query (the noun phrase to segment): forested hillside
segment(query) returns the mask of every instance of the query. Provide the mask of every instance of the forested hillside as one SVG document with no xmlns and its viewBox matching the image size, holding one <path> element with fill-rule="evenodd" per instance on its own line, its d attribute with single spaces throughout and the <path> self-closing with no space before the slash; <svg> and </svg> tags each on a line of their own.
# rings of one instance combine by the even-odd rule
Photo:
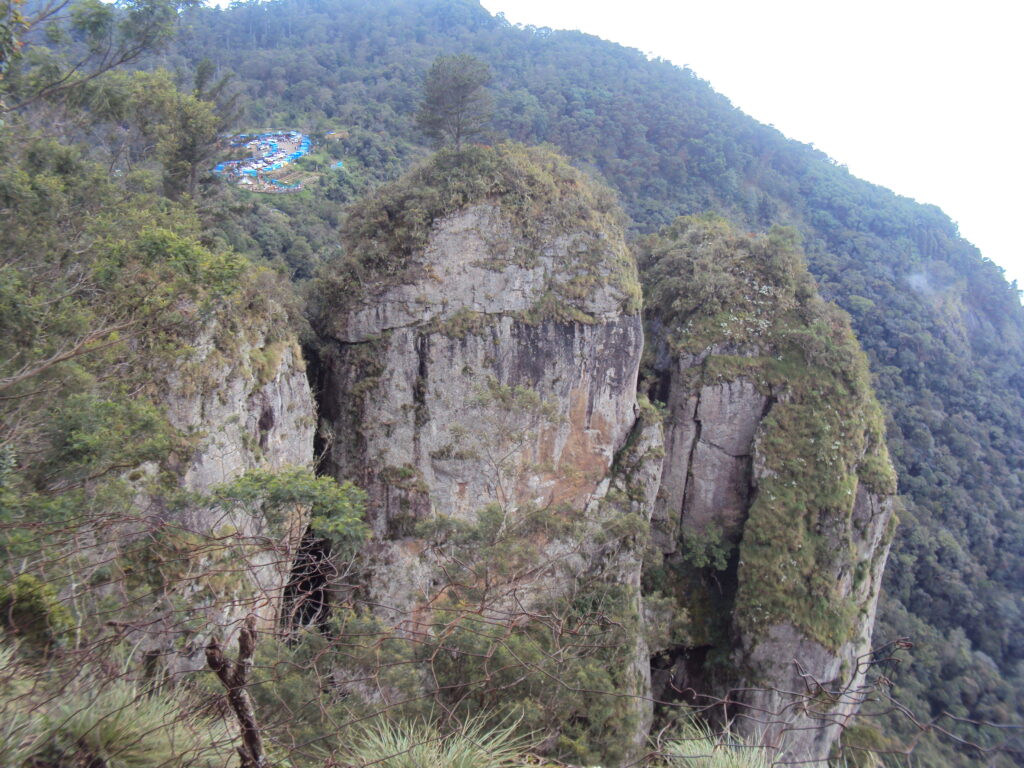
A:
<svg viewBox="0 0 1024 768">
<path fill-rule="evenodd" d="M 249 102 L 245 125 L 283 124 L 346 131 L 345 152 L 355 190 L 394 173 L 416 156 L 425 139 L 413 127 L 422 76 L 437 53 L 471 53 L 492 66 L 495 134 L 533 143 L 551 142 L 581 165 L 601 175 L 617 190 L 637 233 L 652 231 L 681 214 L 717 210 L 754 231 L 775 223 L 795 224 L 802 233 L 811 268 L 824 294 L 849 312 L 870 360 L 880 398 L 889 410 L 889 444 L 899 472 L 904 508 L 887 579 L 877 638 L 909 637 L 917 644 L 909 668 L 894 672 L 896 695 L 921 717 L 955 716 L 1000 722 L 1017 721 L 1021 712 L 1018 665 L 1024 657 L 1022 486 L 1024 406 L 1024 318 L 1016 292 L 943 213 L 856 178 L 813 147 L 795 142 L 746 116 L 691 72 L 580 33 L 510 25 L 469 1 L 294 1 L 188 13 L 174 62 L 188 67 L 207 57 L 223 72 L 232 71 Z"/>
<path fill-rule="evenodd" d="M 277 536 L 285 556 L 246 570 L 273 569 L 295 553 L 301 505 L 318 504 L 301 545 L 309 584 L 319 584 L 322 552 L 346 552 L 368 533 L 355 517 L 364 499 L 356 489 L 302 473 L 237 476 L 244 470 L 268 471 L 275 442 L 314 447 L 312 412 L 283 416 L 279 400 L 302 378 L 301 341 L 315 385 L 336 345 L 315 337 L 339 305 L 336 265 L 375 258 L 378 228 L 408 226 L 424 239 L 434 220 L 459 208 L 435 191 L 456 189 L 463 204 L 481 189 L 533 199 L 515 183 L 472 177 L 468 193 L 461 170 L 415 176 L 377 198 L 372 193 L 430 155 L 430 143 L 415 122 L 427 70 L 440 54 L 470 54 L 490 66 L 494 109 L 489 140 L 549 145 L 617 193 L 634 253 L 672 253 L 664 234 L 681 215 L 715 213 L 732 222 L 712 225 L 753 253 L 761 246 L 741 234 L 795 227 L 820 293 L 849 313 L 886 415 L 888 449 L 899 475 L 899 519 L 880 602 L 874 645 L 914 643 L 885 672 L 877 703 L 847 738 L 851 745 L 912 753 L 921 766 L 1011 765 L 1024 747 L 1012 726 L 1024 721 L 1024 310 L 999 269 L 962 238 L 947 215 L 854 177 L 823 154 L 749 118 L 692 72 L 584 34 L 510 25 L 470 0 L 284 0 L 236 3 L 224 9 L 140 2 L 118 10 L 87 0 L 72 14 L 30 4 L 0 13 L 0 350 L 0 525 L 6 574 L 25 574 L 0 591 L 5 630 L 16 634 L 15 606 L 30 606 L 34 658 L 11 669 L 3 684 L 52 719 L 51 755 L 85 749 L 69 714 L 107 667 L 94 661 L 124 642 L 149 654 L 154 636 L 172 632 L 194 657 L 201 652 L 189 594 L 222 620 L 236 604 L 238 584 L 201 584 L 180 566 L 197 547 L 216 564 L 233 541 L 243 548 Z M 322 662 L 325 641 L 318 636 L 261 650 L 281 685 L 254 694 L 266 710 L 289 712 L 269 726 L 283 755 L 286 743 L 313 762 L 333 747 L 337 720 L 365 716 L 342 693 L 328 705 L 303 698 L 302 666 L 331 681 L 337 670 Z M 269 197 L 241 192 L 211 175 L 221 133 L 299 129 L 317 141 L 302 166 L 318 173 L 301 193 Z M 203 713 L 179 748 L 221 765 L 228 738 Z M 371 333 L 339 369 L 354 380 L 377 366 Z M 64 606 L 110 618 L 95 638 L 66 640 L 76 630 Z M 559 755 L 589 755 L 586 738 L 602 739 L 601 722 L 573 715 L 579 739 Z M 217 451 L 239 456 L 224 486 L 199 481 Z M 63 669 L 80 673 L 65 719 L 50 704 Z M 357 640 L 344 652 L 361 665 L 388 655 L 394 645 Z M 24 671 L 58 647 L 74 649 L 42 683 Z M 540 724 L 561 707 L 588 708 L 561 690 L 530 715 Z M 423 479 L 396 465 L 379 483 L 398 482 L 414 501 Z M 456 340 L 480 329 L 458 314 L 431 328 Z M 374 637 L 375 628 L 355 614 L 330 620 L 357 638 Z M 640 273 L 648 303 L 662 301 L 663 268 Z M 657 400 L 661 372 L 647 360 L 641 370 L 640 391 Z M 256 507 L 274 521 L 270 533 L 234 524 Z M 471 548 L 487 531 L 431 532 Z M 524 310 L 524 328 L 549 320 L 585 323 L 578 315 L 534 317 Z M 122 548 L 105 550 L 104 529 L 125 532 Z M 490 393 L 528 411 L 514 387 Z M 617 217 L 600 192 L 594 220 Z M 314 439 L 320 454 L 336 439 L 321 426 Z M 231 527 L 195 511 L 229 509 Z M 155 705 L 192 713 L 191 703 L 154 698 Z M 392 269 L 384 255 L 355 280 Z M 134 612 L 114 615 L 115 586 Z M 348 211 L 361 229 L 342 232 Z"/>
</svg>

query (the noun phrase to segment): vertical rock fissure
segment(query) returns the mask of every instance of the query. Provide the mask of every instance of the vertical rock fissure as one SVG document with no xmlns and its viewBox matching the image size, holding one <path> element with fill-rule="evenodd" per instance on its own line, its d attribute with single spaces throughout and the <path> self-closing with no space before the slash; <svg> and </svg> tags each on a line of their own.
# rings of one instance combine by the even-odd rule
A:
<svg viewBox="0 0 1024 768">
<path fill-rule="evenodd" d="M 312 528 L 307 527 L 297 547 L 281 597 L 280 624 L 284 632 L 288 634 L 303 627 L 314 626 L 325 628 L 329 613 L 329 575 L 334 568 L 330 544 L 327 540 L 316 536 Z M 331 436 L 320 428 L 321 416 L 330 410 L 323 395 L 327 385 L 327 373 L 317 350 L 306 344 L 303 352 L 317 426 L 313 431 L 313 471 L 318 477 L 330 474 L 324 466 L 326 457 L 330 450 Z"/>
<path fill-rule="evenodd" d="M 739 555 L 743 547 L 743 540 L 746 530 L 746 524 L 751 518 L 751 511 L 758 499 L 758 486 L 757 479 L 754 475 L 754 461 L 757 442 L 756 436 L 747 454 L 739 458 L 745 459 L 743 470 L 746 480 L 746 501 L 740 514 L 736 544 L 729 558 L 729 562 L 720 579 L 716 580 L 723 596 L 726 596 L 730 605 L 735 604 L 736 594 L 739 590 Z M 757 423 L 763 425 L 776 401 L 774 394 L 769 394 L 766 398 Z"/>
<path fill-rule="evenodd" d="M 334 569 L 329 542 L 315 535 L 311 528 L 307 528 L 298 548 L 282 597 L 281 625 L 286 634 L 305 627 L 315 626 L 325 630 L 330 611 L 329 595 L 330 577 Z"/>
<path fill-rule="evenodd" d="M 757 441 L 755 433 L 755 438 L 746 457 L 747 461 L 745 469 L 747 482 L 746 487 L 746 503 L 742 514 L 738 538 L 736 544 L 736 551 L 737 555 L 742 547 L 744 536 L 749 518 L 750 512 L 757 500 L 759 489 L 754 470 L 754 463 Z M 758 424 L 763 425 L 777 401 L 777 396 L 769 393 L 765 398 Z M 738 582 L 738 572 L 736 576 Z"/>
<path fill-rule="evenodd" d="M 652 680 L 661 680 L 652 687 L 662 703 L 696 705 L 704 703 L 704 691 L 709 690 L 710 685 L 705 667 L 709 656 L 715 649 L 713 644 L 688 645 L 675 645 L 651 657 Z M 693 434 L 687 455 L 687 470 L 682 490 L 676 536 L 681 544 L 686 538 L 686 514 L 692 507 L 696 484 L 695 471 L 704 426 L 701 418 L 702 388 L 696 388 L 693 407 L 689 416 L 693 426 Z M 723 592 L 717 572 L 710 568 L 701 568 L 699 578 L 706 583 L 710 580 L 718 586 L 719 592 Z M 722 605 L 731 604 L 731 596 L 723 595 Z M 670 384 L 666 383 L 664 394 L 668 402 Z M 731 568 L 739 557 L 734 556 L 729 559 Z"/>
<path fill-rule="evenodd" d="M 698 389 L 692 415 L 694 427 L 694 434 L 687 459 L 687 472 L 681 496 L 682 501 L 679 513 L 679 522 L 678 526 L 679 536 L 683 535 L 683 527 L 684 519 L 691 495 L 694 482 L 694 469 L 697 449 L 701 441 L 702 423 L 698 415 L 700 411 L 701 394 Z"/>
<path fill-rule="evenodd" d="M 421 430 L 429 421 L 429 411 L 426 400 L 428 384 L 430 338 L 428 333 L 417 333 L 415 340 L 415 348 L 417 360 L 416 377 L 412 390 L 414 409 L 413 453 L 418 465 L 424 460 L 421 437 Z"/>
<path fill-rule="evenodd" d="M 317 476 L 325 474 L 322 466 L 330 449 L 330 437 L 322 428 L 326 409 L 322 393 L 325 387 L 326 372 L 318 350 L 309 345 L 304 345 L 302 349 L 303 358 L 306 365 L 306 374 L 313 402 L 316 427 L 313 431 L 313 471 Z"/>
</svg>

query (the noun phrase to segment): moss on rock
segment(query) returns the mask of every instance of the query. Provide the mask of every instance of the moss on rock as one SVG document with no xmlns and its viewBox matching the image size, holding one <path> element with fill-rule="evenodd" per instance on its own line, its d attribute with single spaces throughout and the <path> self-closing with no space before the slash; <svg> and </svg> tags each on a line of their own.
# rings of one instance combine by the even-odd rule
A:
<svg viewBox="0 0 1024 768">
<path fill-rule="evenodd" d="M 513 266 L 526 269 L 538 266 L 543 258 L 561 250 L 568 254 L 548 272 L 545 288 L 532 310 L 521 314 L 523 319 L 533 322 L 556 319 L 592 322 L 582 307 L 586 299 L 607 286 L 619 297 L 623 311 L 633 315 L 640 310 L 641 292 L 633 259 L 624 241 L 624 219 L 612 191 L 569 164 L 564 157 L 549 149 L 507 142 L 493 147 L 473 146 L 458 151 L 450 149 L 440 151 L 396 181 L 386 184 L 351 207 L 345 220 L 344 257 L 324 268 L 314 286 L 315 314 L 326 317 L 354 307 L 389 286 L 412 283 L 432 274 L 424 253 L 438 222 L 477 204 L 490 204 L 508 225 L 509 236 L 487 237 L 489 256 L 477 265 L 498 272 Z"/>
<path fill-rule="evenodd" d="M 751 382 L 772 404 L 759 426 L 753 451 L 757 489 L 749 508 L 738 553 L 738 587 L 733 608 L 733 624 L 749 637 L 761 636 L 769 627 L 788 621 L 827 648 L 835 649 L 851 638 L 863 598 L 855 590 L 844 592 L 837 574 L 856 565 L 856 535 L 852 518 L 859 483 L 875 494 L 895 493 L 895 476 L 884 442 L 884 417 L 872 390 L 866 360 L 844 312 L 821 299 L 803 261 L 795 231 L 778 227 L 762 237 L 737 233 L 728 222 L 716 217 L 685 217 L 643 243 L 641 261 L 647 301 L 655 331 L 672 355 L 700 361 L 690 368 L 684 383 L 694 391 L 709 385 L 742 379 Z"/>
</svg>

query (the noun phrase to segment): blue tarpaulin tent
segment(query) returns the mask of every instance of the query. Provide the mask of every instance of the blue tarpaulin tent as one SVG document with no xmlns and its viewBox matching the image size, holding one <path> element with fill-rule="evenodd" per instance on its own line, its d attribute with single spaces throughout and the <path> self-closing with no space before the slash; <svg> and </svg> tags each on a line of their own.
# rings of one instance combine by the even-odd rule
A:
<svg viewBox="0 0 1024 768">
<path fill-rule="evenodd" d="M 311 139 L 297 131 L 275 131 L 256 134 L 240 134 L 230 138 L 230 145 L 237 146 L 245 144 L 254 139 L 258 142 L 257 152 L 254 156 L 241 160 L 225 161 L 217 164 L 213 171 L 219 174 L 258 176 L 260 170 L 272 171 L 280 169 L 289 163 L 298 160 L 310 152 L 312 144 Z M 298 148 L 281 158 L 280 140 L 291 142 L 299 141 Z M 273 182 L 279 186 L 302 186 L 280 184 Z M 274 162 L 269 158 L 279 156 Z"/>
</svg>

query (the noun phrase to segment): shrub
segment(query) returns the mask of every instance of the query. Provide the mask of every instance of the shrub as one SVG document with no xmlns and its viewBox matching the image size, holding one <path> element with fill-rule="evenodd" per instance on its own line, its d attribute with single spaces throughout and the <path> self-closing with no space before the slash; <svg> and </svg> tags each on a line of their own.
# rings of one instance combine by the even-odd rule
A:
<svg viewBox="0 0 1024 768">
<path fill-rule="evenodd" d="M 157 765 L 172 768 L 226 768 L 236 757 L 230 732 L 223 722 L 206 720 L 187 713 L 168 693 L 150 694 L 141 691 L 132 683 L 119 680 L 96 689 L 96 680 L 83 679 L 80 685 L 63 693 L 43 718 L 46 742 L 34 761 L 53 768 L 70 768 L 84 765 L 111 768 L 150 768 Z"/>
<path fill-rule="evenodd" d="M 505 768 L 516 768 L 530 764 L 522 756 L 530 738 L 514 734 L 518 721 L 503 721 L 495 725 L 489 725 L 484 717 L 475 717 L 466 721 L 461 727 L 446 733 L 425 722 L 396 723 L 382 718 L 365 728 L 357 737 L 349 758 L 355 765 L 364 766 L 373 765 L 382 768 Z"/>
<path fill-rule="evenodd" d="M 701 720 L 691 719 L 684 722 L 673 736 L 664 738 L 656 746 L 660 766 L 699 766 L 703 768 L 770 768 L 773 764 L 771 751 L 765 747 L 750 745 L 733 737 L 728 731 L 716 735 L 708 725 Z"/>
<path fill-rule="evenodd" d="M 68 668 L 40 669 L 18 660 L 14 647 L 0 645 L 0 764 L 6 768 L 96 768 L 226 768 L 237 759 L 231 734 L 224 723 L 195 714 L 194 701 L 176 686 L 154 692 L 122 679 L 108 680 L 93 667 L 72 670 L 80 675 L 68 685 Z"/>
<path fill-rule="evenodd" d="M 6 630 L 34 649 L 43 650 L 51 646 L 73 628 L 74 622 L 69 610 L 59 601 L 53 588 L 30 574 L 21 574 L 8 585 L 0 588 L 0 621 Z"/>
</svg>

